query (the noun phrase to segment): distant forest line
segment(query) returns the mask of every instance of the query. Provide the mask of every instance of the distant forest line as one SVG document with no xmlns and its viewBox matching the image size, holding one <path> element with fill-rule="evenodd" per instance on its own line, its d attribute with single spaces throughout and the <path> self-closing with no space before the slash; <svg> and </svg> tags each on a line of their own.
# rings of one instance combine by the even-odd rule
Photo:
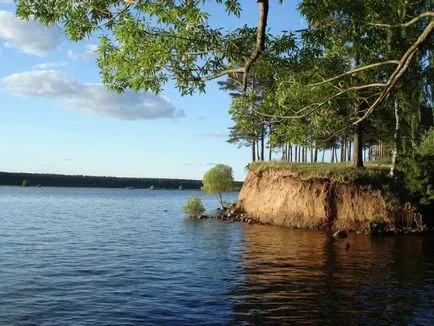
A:
<svg viewBox="0 0 434 326">
<path fill-rule="evenodd" d="M 47 174 L 25 173 L 20 173 L 0 172 L 0 185 L 17 186 L 38 186 L 61 187 L 90 187 L 113 188 L 136 188 L 147 189 L 198 190 L 202 187 L 202 180 L 176 179 L 154 178 L 138 178 L 120 177 L 98 176 L 74 175 Z M 236 188 L 241 188 L 243 182 L 234 182 Z"/>
</svg>

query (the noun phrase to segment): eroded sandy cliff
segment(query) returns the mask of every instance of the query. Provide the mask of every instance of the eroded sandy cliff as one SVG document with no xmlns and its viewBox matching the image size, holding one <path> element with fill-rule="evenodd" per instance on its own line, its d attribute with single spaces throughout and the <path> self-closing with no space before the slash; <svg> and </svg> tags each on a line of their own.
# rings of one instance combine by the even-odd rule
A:
<svg viewBox="0 0 434 326">
<path fill-rule="evenodd" d="M 315 180 L 302 180 L 290 171 L 279 171 L 267 170 L 259 172 L 250 172 L 245 181 L 238 200 L 237 208 L 256 217 L 263 223 L 306 229 L 326 229 L 369 230 L 371 220 L 381 220 L 391 228 L 398 226 L 413 226 L 417 215 L 414 210 L 405 206 L 399 207 L 391 207 L 386 202 L 379 191 L 352 184 L 338 184 L 327 179 Z"/>
</svg>

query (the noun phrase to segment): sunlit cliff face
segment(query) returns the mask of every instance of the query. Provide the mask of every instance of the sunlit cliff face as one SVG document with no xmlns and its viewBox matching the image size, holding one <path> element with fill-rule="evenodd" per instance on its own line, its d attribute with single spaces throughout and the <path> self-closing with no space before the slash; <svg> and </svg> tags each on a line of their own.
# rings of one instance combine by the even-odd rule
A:
<svg viewBox="0 0 434 326">
<path fill-rule="evenodd" d="M 414 211 L 401 206 L 388 207 L 384 199 L 379 192 L 360 185 L 335 183 L 328 180 L 303 180 L 286 171 L 270 171 L 260 173 L 250 172 L 239 195 L 238 207 L 248 213 L 259 218 L 260 222 L 300 229 L 338 229 L 365 231 L 369 230 L 371 221 L 377 217 L 381 217 L 384 222 L 391 225 L 397 224 L 401 225 L 412 224 Z"/>
</svg>

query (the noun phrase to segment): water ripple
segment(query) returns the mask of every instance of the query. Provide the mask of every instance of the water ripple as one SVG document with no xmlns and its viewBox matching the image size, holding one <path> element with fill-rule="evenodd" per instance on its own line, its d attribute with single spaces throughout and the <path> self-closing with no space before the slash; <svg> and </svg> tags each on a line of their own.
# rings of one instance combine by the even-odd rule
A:
<svg viewBox="0 0 434 326">
<path fill-rule="evenodd" d="M 201 221 L 185 219 L 179 209 L 192 192 L 94 189 L 71 189 L 0 187 L 0 325 L 147 325 L 296 324 L 311 323 L 368 325 L 375 324 L 429 324 L 434 318 L 432 307 L 434 300 L 434 239 L 430 237 L 405 237 L 373 238 L 353 235 L 342 241 L 334 241 L 322 232 L 299 232 L 275 227 L 226 223 L 213 220 Z M 215 198 L 203 197 L 206 206 L 212 210 L 217 204 Z"/>
</svg>

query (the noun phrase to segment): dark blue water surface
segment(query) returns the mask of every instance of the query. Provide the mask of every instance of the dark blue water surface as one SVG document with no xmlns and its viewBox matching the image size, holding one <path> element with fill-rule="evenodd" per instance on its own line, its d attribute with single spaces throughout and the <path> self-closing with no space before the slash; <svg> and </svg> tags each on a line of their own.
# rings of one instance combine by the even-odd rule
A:
<svg viewBox="0 0 434 326">
<path fill-rule="evenodd" d="M 0 325 L 142 325 L 289 324 L 312 323 L 368 325 L 377 324 L 404 324 L 429 325 L 434 322 L 434 238 L 417 236 L 375 237 L 352 235 L 345 240 L 333 241 L 325 233 L 292 231 L 284 228 L 223 222 L 214 220 L 193 220 L 184 218 L 180 207 L 195 192 L 109 189 L 37 188 L 0 187 Z M 217 206 L 216 198 L 201 195 L 207 208 L 212 209 Z M 230 194 L 228 199 L 235 200 L 237 194 Z"/>
</svg>

